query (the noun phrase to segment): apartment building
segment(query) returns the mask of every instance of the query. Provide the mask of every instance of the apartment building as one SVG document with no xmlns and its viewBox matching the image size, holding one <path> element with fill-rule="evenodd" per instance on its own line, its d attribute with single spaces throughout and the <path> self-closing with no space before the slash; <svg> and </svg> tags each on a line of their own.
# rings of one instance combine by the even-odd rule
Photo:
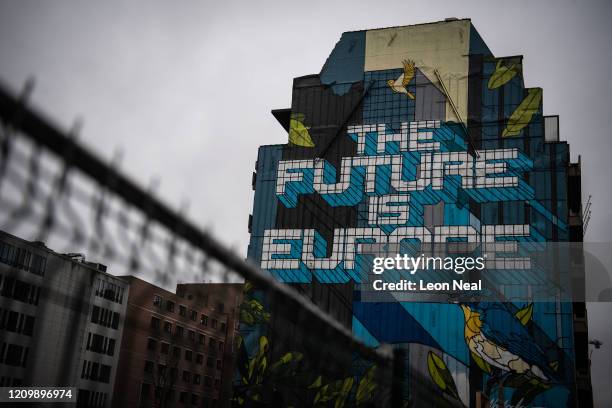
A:
<svg viewBox="0 0 612 408">
<path fill-rule="evenodd" d="M 127 283 L 107 273 L 105 265 L 88 262 L 82 254 L 61 254 L 53 251 L 40 242 L 30 242 L 0 231 L 0 386 L 54 386 L 77 387 L 78 407 L 109 407 L 117 368 L 119 343 L 122 333 L 129 287 Z"/>
<path fill-rule="evenodd" d="M 241 292 L 240 285 L 235 285 L 234 291 L 227 291 L 219 296 L 211 296 L 210 291 L 216 293 L 213 287 L 195 290 L 209 284 L 195 285 L 178 285 L 176 294 L 132 276 L 123 276 L 124 280 L 130 284 L 130 294 L 127 300 L 127 313 L 119 360 L 119 373 L 115 385 L 113 407 L 213 407 L 228 406 L 231 393 L 232 370 L 231 365 L 231 346 L 236 328 L 237 310 L 236 294 Z M 230 394 L 225 391 L 229 385 Z"/>
</svg>

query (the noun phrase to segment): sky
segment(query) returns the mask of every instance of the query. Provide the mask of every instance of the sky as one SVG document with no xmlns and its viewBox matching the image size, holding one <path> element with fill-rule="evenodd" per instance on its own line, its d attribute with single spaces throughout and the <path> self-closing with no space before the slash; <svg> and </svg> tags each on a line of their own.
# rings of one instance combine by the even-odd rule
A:
<svg viewBox="0 0 612 408">
<path fill-rule="evenodd" d="M 287 134 L 270 114 L 271 109 L 290 107 L 292 78 L 318 73 L 342 32 L 346 31 L 438 21 L 448 17 L 469 17 L 495 56 L 523 55 L 525 85 L 544 88 L 544 114 L 560 114 L 560 138 L 570 143 L 572 160 L 582 159 L 583 201 L 592 195 L 592 214 L 585 240 L 609 242 L 612 214 L 605 203 L 611 201 L 612 141 L 609 129 L 612 55 L 611 2 L 578 0 L 532 1 L 311 1 L 307 2 L 165 1 L 0 1 L 0 80 L 17 91 L 28 77 L 35 77 L 36 87 L 31 102 L 67 130 L 78 116 L 85 123 L 79 139 L 109 161 L 118 149 L 123 151 L 122 169 L 146 186 L 153 179 L 162 180 L 156 193 L 175 208 L 188 201 L 188 216 L 198 225 L 212 229 L 219 238 L 245 255 L 248 242 L 247 221 L 252 208 L 251 178 L 259 144 L 286 143 Z M 591 305 L 591 337 L 604 341 L 593 368 L 594 377 L 606 378 L 612 359 L 612 339 L 609 304 Z M 612 406 L 612 389 L 600 386 L 597 395 L 600 407 Z"/>
</svg>

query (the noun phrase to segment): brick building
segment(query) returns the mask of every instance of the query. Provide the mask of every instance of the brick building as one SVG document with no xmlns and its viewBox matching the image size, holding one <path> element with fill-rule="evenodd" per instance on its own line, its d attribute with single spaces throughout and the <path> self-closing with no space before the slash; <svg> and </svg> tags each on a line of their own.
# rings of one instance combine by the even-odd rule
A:
<svg viewBox="0 0 612 408">
<path fill-rule="evenodd" d="M 130 284 L 130 295 L 127 303 L 126 326 L 121 344 L 119 363 L 119 373 L 115 385 L 113 407 L 164 407 L 169 406 L 210 407 L 227 406 L 231 397 L 231 388 L 232 368 L 232 344 L 236 327 L 238 296 L 241 292 L 241 284 L 191 284 L 178 285 L 176 294 L 132 276 L 124 276 L 124 280 Z M 226 290 L 218 291 L 217 286 Z"/>
</svg>

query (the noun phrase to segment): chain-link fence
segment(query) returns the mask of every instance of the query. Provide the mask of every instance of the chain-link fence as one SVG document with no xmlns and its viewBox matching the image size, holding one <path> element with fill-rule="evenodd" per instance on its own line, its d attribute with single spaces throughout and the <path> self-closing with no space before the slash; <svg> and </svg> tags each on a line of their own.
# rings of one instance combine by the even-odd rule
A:
<svg viewBox="0 0 612 408">
<path fill-rule="evenodd" d="M 182 212 L 172 209 L 154 194 L 154 186 L 148 189 L 140 187 L 119 169 L 118 161 L 105 162 L 94 152 L 78 142 L 78 124 L 66 133 L 28 105 L 28 99 L 33 87 L 28 83 L 17 97 L 0 85 L 0 229 L 28 240 L 48 242 L 58 251 L 79 252 L 110 266 L 109 272 L 120 270 L 124 274 L 146 277 L 162 287 L 168 287 L 177 282 L 244 282 L 244 297 L 240 311 L 240 334 L 234 351 L 235 373 L 232 403 L 237 406 L 403 406 L 403 355 L 384 346 L 375 349 L 365 346 L 352 335 L 350 328 L 328 315 L 292 287 L 280 283 L 223 245 L 209 232 L 190 222 Z"/>
</svg>

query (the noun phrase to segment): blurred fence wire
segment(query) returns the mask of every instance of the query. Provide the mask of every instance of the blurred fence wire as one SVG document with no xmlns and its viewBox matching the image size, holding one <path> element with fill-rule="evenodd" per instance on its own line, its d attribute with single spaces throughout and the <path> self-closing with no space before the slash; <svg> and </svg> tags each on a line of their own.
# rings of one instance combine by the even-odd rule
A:
<svg viewBox="0 0 612 408">
<path fill-rule="evenodd" d="M 393 353 L 389 347 L 369 348 L 356 339 L 350 330 L 324 312 L 293 288 L 279 282 L 220 243 L 209 231 L 203 230 L 187 219 L 183 211 L 175 211 L 155 196 L 153 187 L 144 189 L 120 170 L 118 157 L 108 163 L 78 141 L 79 123 L 66 133 L 28 104 L 33 85 L 29 81 L 18 96 L 0 83 L 0 229 L 27 239 L 48 242 L 72 252 L 81 252 L 133 275 L 144 274 L 163 286 L 169 286 L 177 280 L 199 282 L 211 281 L 246 282 L 242 328 L 248 333 L 260 331 L 254 353 L 236 352 L 237 379 L 234 389 L 234 404 L 246 406 L 403 406 L 402 384 L 403 358 L 400 351 Z"/>
</svg>

